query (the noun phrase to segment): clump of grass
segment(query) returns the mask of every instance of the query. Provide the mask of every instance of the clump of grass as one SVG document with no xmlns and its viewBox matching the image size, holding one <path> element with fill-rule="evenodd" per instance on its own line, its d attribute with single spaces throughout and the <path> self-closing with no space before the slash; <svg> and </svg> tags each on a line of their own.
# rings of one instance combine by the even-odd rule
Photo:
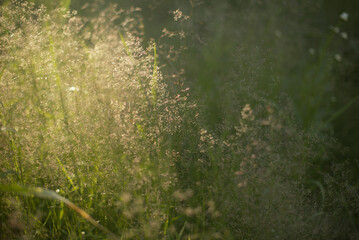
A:
<svg viewBox="0 0 359 240">
<path fill-rule="evenodd" d="M 108 234 L 108 236 L 112 239 L 119 239 L 117 236 L 107 229 L 100 224 L 90 216 L 90 215 L 80 208 L 67 199 L 60 196 L 56 193 L 52 191 L 47 190 L 40 188 L 27 188 L 16 185 L 0 185 L 0 191 L 15 193 L 26 196 L 35 196 L 41 198 L 48 199 L 57 200 L 64 204 L 65 204 L 70 208 L 77 212 L 79 214 L 85 219 L 99 229 Z"/>
<path fill-rule="evenodd" d="M 182 120 L 181 114 L 187 104 L 181 94 L 176 97 L 169 96 L 166 91 L 166 85 L 156 63 L 156 50 L 151 48 L 142 49 L 138 38 L 128 32 L 126 38 L 122 40 L 118 30 L 113 25 L 113 21 L 120 16 L 115 10 L 107 9 L 104 14 L 97 18 L 87 22 L 77 17 L 75 13 L 58 9 L 48 14 L 45 8 L 36 8 L 30 3 L 14 2 L 2 8 L 1 61 L 2 74 L 0 86 L 1 96 L 2 152 L 1 169 L 14 171 L 15 175 L 4 178 L 5 183 L 17 183 L 29 186 L 39 186 L 59 191 L 81 207 L 87 210 L 106 225 L 110 224 L 115 232 L 132 235 L 156 238 L 169 207 L 167 193 L 172 191 L 176 176 L 171 166 L 176 156 L 167 146 L 169 137 L 178 130 Z M 37 205 L 48 204 L 34 199 L 26 199 L 26 206 L 29 210 L 28 214 L 52 229 L 49 236 L 56 238 L 67 235 L 72 236 L 81 236 L 79 228 L 71 226 L 73 221 L 79 221 L 77 216 L 62 212 L 60 217 L 57 209 L 46 213 L 45 219 L 30 215 Z M 84 226 L 86 235 L 96 230 Z M 32 234 L 32 229 L 25 229 L 23 233 Z M 120 200 L 123 194 L 132 200 Z M 8 222 L 5 215 L 4 222 Z"/>
<path fill-rule="evenodd" d="M 114 24 L 127 17 L 125 11 L 116 11 L 115 5 L 105 9 L 96 17 L 87 19 L 76 16 L 76 12 L 59 9 L 49 12 L 43 7 L 36 8 L 33 4 L 14 1 L 1 8 L 0 26 L 0 86 L 1 100 L 0 113 L 1 189 L 6 191 L 0 200 L 1 236 L 13 238 L 23 237 L 45 239 L 96 239 L 112 232 L 124 239 L 318 239 L 328 237 L 330 213 L 325 218 L 322 204 L 327 198 L 317 199 L 308 181 L 308 171 L 315 161 L 326 159 L 324 155 L 328 145 L 314 134 L 302 131 L 296 126 L 290 99 L 285 96 L 273 97 L 276 92 L 268 94 L 258 82 L 262 73 L 253 74 L 241 50 L 236 57 L 245 59 L 234 62 L 226 77 L 210 97 L 219 96 L 221 101 L 209 100 L 221 115 L 210 113 L 203 102 L 192 103 L 188 99 L 190 90 L 183 82 L 183 70 L 175 74 L 178 52 L 173 45 L 140 42 L 142 34 L 136 26 L 136 19 L 128 19 L 122 24 Z M 91 217 L 92 225 L 63 204 L 70 204 L 75 210 L 84 209 Z M 215 66 L 216 60 L 203 67 L 215 67 L 207 74 L 203 68 L 202 81 L 225 66 Z M 184 24 L 190 18 L 180 10 L 172 11 L 176 20 Z M 166 30 L 163 37 L 186 37 L 182 31 L 173 34 Z M 50 196 L 60 201 L 51 201 L 25 196 L 32 194 L 39 197 Z M 169 49 L 167 57 L 158 58 L 157 53 L 163 53 Z M 340 236 L 334 230 L 331 237 Z M 20 193 L 19 197 L 7 192 Z M 324 194 L 323 186 L 316 182 Z"/>
</svg>

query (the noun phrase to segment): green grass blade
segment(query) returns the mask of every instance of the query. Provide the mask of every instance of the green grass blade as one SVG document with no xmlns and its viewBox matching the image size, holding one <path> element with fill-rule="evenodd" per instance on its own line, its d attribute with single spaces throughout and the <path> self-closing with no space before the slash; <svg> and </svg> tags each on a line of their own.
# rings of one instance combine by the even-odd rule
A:
<svg viewBox="0 0 359 240">
<path fill-rule="evenodd" d="M 346 104 L 334 114 L 332 116 L 326 123 L 330 123 L 331 122 L 337 118 L 341 115 L 352 105 L 359 99 L 359 95 L 358 95 L 355 97 L 350 101 Z"/>
<path fill-rule="evenodd" d="M 57 156 L 56 159 L 59 165 L 67 178 L 71 185 L 73 190 L 77 190 L 78 189 L 75 185 L 72 179 L 64 166 L 61 161 Z"/>
<path fill-rule="evenodd" d="M 120 37 L 125 49 L 128 56 L 132 57 L 132 56 L 131 52 L 130 52 L 125 40 L 122 34 L 120 33 L 119 32 Z"/>
<path fill-rule="evenodd" d="M 0 72 L 0 82 L 2 79 L 2 77 L 4 73 L 5 69 L 6 68 L 2 68 Z"/>
<path fill-rule="evenodd" d="M 178 240 L 180 240 L 184 232 L 187 222 L 186 220 L 182 227 L 180 231 L 178 236 L 177 237 Z"/>
<path fill-rule="evenodd" d="M 61 7 L 66 8 L 64 9 L 69 10 L 69 8 L 71 4 L 71 0 L 62 0 L 61 3 Z"/>
</svg>

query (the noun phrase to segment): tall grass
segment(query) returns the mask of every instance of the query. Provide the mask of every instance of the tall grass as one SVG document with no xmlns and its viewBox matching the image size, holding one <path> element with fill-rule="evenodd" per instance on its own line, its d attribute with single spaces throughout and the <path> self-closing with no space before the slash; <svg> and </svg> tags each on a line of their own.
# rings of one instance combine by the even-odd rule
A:
<svg viewBox="0 0 359 240">
<path fill-rule="evenodd" d="M 330 145 L 327 141 L 296 126 L 290 99 L 285 96 L 271 98 L 256 85 L 255 78 L 242 78 L 245 63 L 233 68 L 217 90 L 222 100 L 213 103 L 221 112 L 214 125 L 203 102 L 190 101 L 190 90 L 185 86 L 182 72 L 172 74 L 171 62 L 175 63 L 171 54 L 176 53 L 171 46 L 157 44 L 152 40 L 148 45 L 141 42 L 141 33 L 136 26 L 137 19 L 128 19 L 125 11 L 117 11 L 113 6 L 102 11 L 99 16 L 87 19 L 76 16 L 76 12 L 58 8 L 50 12 L 31 3 L 13 1 L 1 9 L 0 26 L 1 107 L 0 164 L 1 171 L 0 226 L 1 238 L 58 239 L 100 239 L 105 238 L 138 239 L 333 239 L 340 234 L 331 230 L 330 214 L 324 214 L 327 199 L 323 190 L 322 199 L 317 200 L 308 182 L 307 173 L 315 160 L 328 158 L 322 155 Z M 157 57 L 165 49 L 173 51 L 167 57 Z M 185 21 L 189 18 L 176 11 L 177 20 Z M 214 60 L 207 65 L 221 71 Z M 122 24 L 114 24 L 122 19 L 127 20 Z"/>
</svg>

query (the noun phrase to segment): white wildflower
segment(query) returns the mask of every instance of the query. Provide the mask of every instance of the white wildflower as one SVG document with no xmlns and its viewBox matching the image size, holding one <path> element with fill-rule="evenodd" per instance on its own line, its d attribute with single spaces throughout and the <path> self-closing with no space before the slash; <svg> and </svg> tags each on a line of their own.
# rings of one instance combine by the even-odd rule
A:
<svg viewBox="0 0 359 240">
<path fill-rule="evenodd" d="M 69 88 L 68 91 L 72 92 L 76 92 L 80 90 L 78 87 L 73 86 Z"/>
<path fill-rule="evenodd" d="M 343 32 L 340 34 L 343 39 L 347 40 L 348 38 L 348 34 L 345 32 Z"/>
<path fill-rule="evenodd" d="M 342 59 L 342 58 L 340 54 L 335 54 L 334 56 L 335 60 L 337 60 L 339 63 Z"/>
<path fill-rule="evenodd" d="M 338 27 L 330 26 L 330 29 L 334 32 L 338 34 L 340 32 L 340 28 Z"/>
<path fill-rule="evenodd" d="M 345 21 L 348 21 L 349 15 L 347 12 L 342 12 L 344 13 L 341 13 L 339 17 L 341 17 L 339 18 Z"/>
</svg>

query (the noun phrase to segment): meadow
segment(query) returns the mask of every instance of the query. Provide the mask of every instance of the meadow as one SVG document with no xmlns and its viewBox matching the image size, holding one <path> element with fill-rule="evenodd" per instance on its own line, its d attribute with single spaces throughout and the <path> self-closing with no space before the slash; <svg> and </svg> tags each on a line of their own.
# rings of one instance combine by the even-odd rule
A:
<svg viewBox="0 0 359 240">
<path fill-rule="evenodd" d="M 144 1 L 12 1 L 1 2 L 0 14 L 0 239 L 279 239 L 359 239 L 359 191 L 356 113 L 359 99 L 356 68 L 358 37 L 351 22 L 359 18 L 347 9 L 332 13 L 336 8 L 321 1 L 288 2 L 279 0 L 263 1 Z M 327 11 L 319 21 L 316 17 L 323 10 Z M 346 7 L 356 4 L 348 1 Z"/>
</svg>

